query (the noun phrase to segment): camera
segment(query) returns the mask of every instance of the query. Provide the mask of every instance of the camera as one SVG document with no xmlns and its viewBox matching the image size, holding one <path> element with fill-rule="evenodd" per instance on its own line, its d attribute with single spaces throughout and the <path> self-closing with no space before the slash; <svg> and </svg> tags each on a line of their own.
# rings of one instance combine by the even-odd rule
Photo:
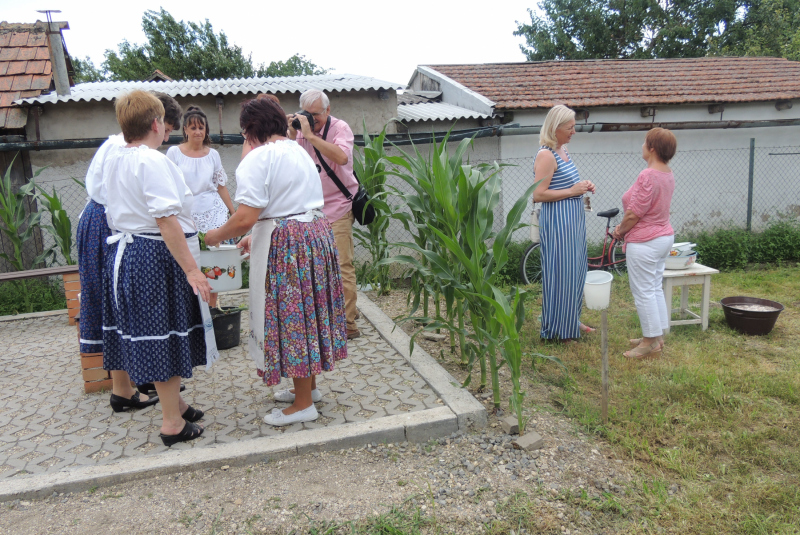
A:
<svg viewBox="0 0 800 535">
<path fill-rule="evenodd" d="M 312 114 L 304 110 L 297 111 L 295 115 L 302 115 L 307 117 L 310 128 L 313 130 L 314 126 L 314 119 Z M 296 130 L 301 130 L 301 126 L 300 122 L 298 118 L 294 118 L 291 123 L 292 128 Z"/>
</svg>

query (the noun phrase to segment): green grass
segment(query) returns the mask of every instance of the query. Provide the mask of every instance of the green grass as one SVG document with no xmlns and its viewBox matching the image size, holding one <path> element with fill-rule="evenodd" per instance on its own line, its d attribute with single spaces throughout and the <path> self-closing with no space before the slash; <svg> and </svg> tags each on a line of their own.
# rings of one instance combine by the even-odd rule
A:
<svg viewBox="0 0 800 535">
<path fill-rule="evenodd" d="M 626 531 L 649 532 L 643 525 L 688 533 L 800 533 L 800 350 L 800 267 L 782 267 L 723 273 L 712 277 L 711 302 L 733 295 L 749 295 L 775 300 L 786 306 L 771 334 L 763 337 L 744 336 L 728 328 L 720 306 L 712 306 L 708 331 L 703 332 L 699 326 L 675 326 L 666 340 L 665 354 L 658 360 L 631 363 L 620 354 L 628 348 L 627 340 L 641 335 L 627 280 L 616 278 L 612 290 L 612 305 L 608 312 L 611 393 L 608 425 L 600 421 L 600 333 L 574 346 L 547 346 L 569 369 L 568 380 L 553 366 L 540 366 L 538 371 L 528 370 L 528 379 L 557 385 L 551 401 L 585 430 L 607 440 L 619 455 L 627 457 L 650 483 L 620 499 L 618 511 L 607 520 Z M 537 321 L 541 300 L 534 286 L 524 329 L 526 347 L 541 351 Z M 584 311 L 583 322 L 599 327 L 600 312 Z M 700 307 L 700 286 L 691 287 L 689 302 Z M 664 489 L 675 482 L 683 490 L 669 497 Z M 676 308 L 679 294 L 674 296 Z"/>
<path fill-rule="evenodd" d="M 29 312 L 36 312 L 65 309 L 66 301 L 63 289 L 59 283 L 52 283 L 45 279 L 29 279 L 24 281 L 32 307 L 30 311 L 24 309 L 23 302 L 23 281 L 12 281 L 0 282 L 0 315 L 11 315 Z"/>
</svg>

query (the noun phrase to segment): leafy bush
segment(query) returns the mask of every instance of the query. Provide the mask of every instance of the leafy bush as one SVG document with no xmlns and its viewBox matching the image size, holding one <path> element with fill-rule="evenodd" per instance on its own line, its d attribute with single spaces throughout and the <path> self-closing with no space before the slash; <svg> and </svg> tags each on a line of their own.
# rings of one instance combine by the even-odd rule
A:
<svg viewBox="0 0 800 535">
<path fill-rule="evenodd" d="M 508 247 L 508 261 L 502 268 L 498 274 L 497 282 L 500 287 L 520 285 L 522 281 L 519 276 L 522 257 L 525 251 L 531 242 L 527 240 L 522 242 L 511 242 Z"/>
<path fill-rule="evenodd" d="M 784 261 L 800 261 L 800 225 L 795 221 L 784 220 L 775 223 L 760 233 L 750 233 L 744 229 L 732 228 L 721 229 L 711 232 L 705 232 L 688 237 L 687 239 L 697 244 L 698 259 L 702 264 L 722 270 L 743 269 L 750 263 L 776 263 Z"/>
<path fill-rule="evenodd" d="M 759 263 L 777 263 L 783 261 L 795 261 L 800 260 L 800 225 L 793 221 L 779 221 L 768 228 L 762 233 L 754 235 L 749 258 L 750 262 Z"/>
<path fill-rule="evenodd" d="M 38 312 L 66 309 L 66 300 L 63 289 L 59 283 L 40 279 L 28 279 L 24 287 L 17 281 L 8 281 L 0 283 L 0 315 L 12 315 L 29 312 Z M 26 293 L 29 300 L 30 306 L 24 304 L 23 293 Z"/>
<path fill-rule="evenodd" d="M 720 229 L 713 232 L 705 232 L 689 237 L 691 241 L 697 244 L 696 249 L 699 261 L 704 265 L 718 269 L 728 270 L 733 269 L 743 269 L 748 262 L 753 235 L 744 229 L 732 228 L 727 229 Z"/>
</svg>

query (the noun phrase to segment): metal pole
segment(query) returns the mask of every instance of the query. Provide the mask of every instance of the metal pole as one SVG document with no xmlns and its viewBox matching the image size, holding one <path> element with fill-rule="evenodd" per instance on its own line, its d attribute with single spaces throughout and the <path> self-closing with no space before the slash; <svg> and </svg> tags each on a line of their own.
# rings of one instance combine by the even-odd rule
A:
<svg viewBox="0 0 800 535">
<path fill-rule="evenodd" d="M 602 381 L 601 413 L 603 423 L 606 424 L 608 419 L 608 392 L 609 388 L 608 373 L 608 333 L 607 310 L 603 309 L 601 313 L 601 319 L 602 323 L 601 328 L 602 365 L 601 375 Z"/>
<path fill-rule="evenodd" d="M 747 231 L 751 231 L 753 203 L 753 193 L 754 171 L 755 138 L 751 138 L 750 141 L 749 174 L 748 179 L 748 193 L 747 208 L 746 227 Z"/>
</svg>

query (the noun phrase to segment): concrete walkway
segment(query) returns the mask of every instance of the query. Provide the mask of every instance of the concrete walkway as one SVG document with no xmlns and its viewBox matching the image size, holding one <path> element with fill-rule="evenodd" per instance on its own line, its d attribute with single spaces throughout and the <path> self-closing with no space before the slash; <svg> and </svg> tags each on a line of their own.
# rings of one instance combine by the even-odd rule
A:
<svg viewBox="0 0 800 535">
<path fill-rule="evenodd" d="M 79 489 L 218 464 L 242 464 L 273 457 L 354 446 L 372 442 L 420 442 L 486 424 L 485 408 L 467 392 L 423 350 L 408 354 L 408 337 L 362 293 L 359 298 L 361 338 L 349 342 L 348 358 L 317 379 L 324 398 L 316 405 L 321 415 L 317 421 L 277 429 L 263 423 L 263 417 L 276 406 L 271 391 L 255 373 L 255 366 L 244 350 L 245 331 L 240 346 L 222 352 L 223 358 L 210 373 L 196 368 L 194 377 L 186 381 L 185 401 L 205 411 L 203 437 L 165 449 L 159 437 L 161 412 L 157 405 L 143 410 L 113 413 L 108 404 L 109 393 L 84 394 L 75 329 L 66 324 L 66 314 L 0 323 L 0 347 L 7 348 L 0 356 L 0 501 Z M 245 295 L 226 296 L 227 305 L 232 300 L 246 300 Z M 288 387 L 287 380 L 274 390 Z"/>
</svg>

